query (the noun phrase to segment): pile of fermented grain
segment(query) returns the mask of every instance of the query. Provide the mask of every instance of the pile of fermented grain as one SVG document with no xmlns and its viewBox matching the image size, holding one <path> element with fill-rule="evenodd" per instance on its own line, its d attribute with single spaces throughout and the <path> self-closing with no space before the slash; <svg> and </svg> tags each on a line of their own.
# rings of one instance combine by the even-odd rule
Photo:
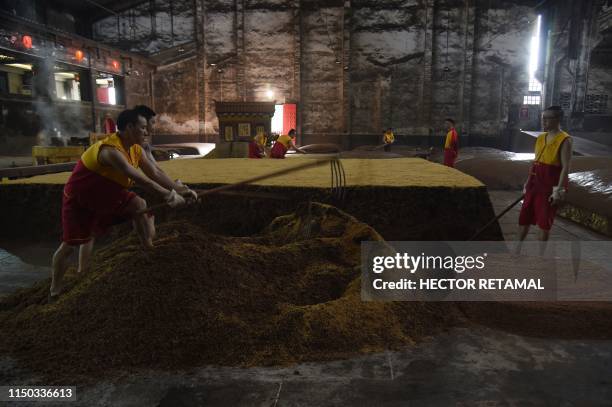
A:
<svg viewBox="0 0 612 407">
<path fill-rule="evenodd" d="M 452 325 L 458 319 L 454 306 L 446 304 L 402 303 L 369 303 L 360 301 L 360 241 L 382 239 L 373 229 L 332 207 L 313 204 L 312 209 L 276 219 L 261 236 L 240 238 L 212 235 L 193 223 L 177 222 L 162 225 L 159 230 L 160 242 L 154 250 L 143 251 L 133 235 L 118 240 L 95 255 L 91 269 L 85 275 L 71 275 L 66 292 L 56 304 L 46 305 L 48 281 L 0 301 L 0 344 L 30 368 L 55 375 L 107 374 L 113 371 L 137 368 L 183 368 L 205 364 L 239 365 L 243 366 L 279 364 L 346 357 L 357 353 L 396 348 Z"/>
</svg>

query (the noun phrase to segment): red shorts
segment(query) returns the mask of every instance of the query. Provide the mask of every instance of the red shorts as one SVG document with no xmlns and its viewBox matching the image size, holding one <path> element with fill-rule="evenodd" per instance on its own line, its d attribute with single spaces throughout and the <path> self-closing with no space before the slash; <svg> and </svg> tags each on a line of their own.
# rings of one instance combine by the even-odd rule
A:
<svg viewBox="0 0 612 407">
<path fill-rule="evenodd" d="M 100 175 L 89 170 L 79 161 L 63 191 L 62 212 L 63 241 L 70 245 L 79 245 L 90 241 L 92 237 L 104 234 L 110 226 L 130 219 L 131 215 L 124 212 L 128 203 L 137 195 L 118 184 Z"/>
<path fill-rule="evenodd" d="M 454 167 L 455 161 L 457 156 L 457 152 L 451 149 L 445 149 L 444 152 L 444 165 L 451 167 Z"/>
<path fill-rule="evenodd" d="M 547 231 L 551 229 L 553 223 L 557 208 L 549 202 L 550 193 L 546 191 L 534 190 L 527 190 L 519 216 L 519 225 L 523 226 L 530 225 L 536 225 L 543 230 Z"/>
<path fill-rule="evenodd" d="M 286 154 L 288 150 L 282 143 L 276 142 L 275 143 L 271 150 L 270 157 L 271 158 L 284 159 Z"/>
</svg>

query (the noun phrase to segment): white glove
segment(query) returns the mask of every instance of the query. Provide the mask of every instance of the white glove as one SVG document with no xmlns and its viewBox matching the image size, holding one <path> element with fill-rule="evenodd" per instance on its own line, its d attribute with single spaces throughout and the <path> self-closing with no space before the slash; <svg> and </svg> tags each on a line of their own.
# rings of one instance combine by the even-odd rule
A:
<svg viewBox="0 0 612 407">
<path fill-rule="evenodd" d="M 553 188 L 552 193 L 549 199 L 550 202 L 554 205 L 558 204 L 558 203 L 564 199 L 565 192 L 564 188 L 556 186 L 554 187 Z"/>
<path fill-rule="evenodd" d="M 185 197 L 188 199 L 192 199 L 195 201 L 199 200 L 198 199 L 198 194 L 194 191 L 188 188 L 185 188 L 187 189 L 183 192 L 182 193 L 183 197 Z"/>
<path fill-rule="evenodd" d="M 170 207 L 174 208 L 185 204 L 185 199 L 174 190 L 172 190 L 166 197 L 166 202 Z"/>
</svg>

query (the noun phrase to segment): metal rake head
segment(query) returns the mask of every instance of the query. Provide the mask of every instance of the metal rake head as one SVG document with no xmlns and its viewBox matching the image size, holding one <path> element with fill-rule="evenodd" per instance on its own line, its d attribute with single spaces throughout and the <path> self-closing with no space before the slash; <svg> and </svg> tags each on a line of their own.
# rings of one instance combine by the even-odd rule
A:
<svg viewBox="0 0 612 407">
<path fill-rule="evenodd" d="M 331 171 L 331 194 L 332 200 L 340 203 L 344 202 L 346 195 L 346 176 L 345 171 L 341 162 L 338 158 L 330 161 Z"/>
</svg>

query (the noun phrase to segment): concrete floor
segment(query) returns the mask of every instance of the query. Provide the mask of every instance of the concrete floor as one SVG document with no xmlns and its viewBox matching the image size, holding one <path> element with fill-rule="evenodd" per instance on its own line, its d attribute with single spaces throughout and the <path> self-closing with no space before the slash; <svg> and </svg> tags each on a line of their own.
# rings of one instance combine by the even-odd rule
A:
<svg viewBox="0 0 612 407">
<path fill-rule="evenodd" d="M 608 406 L 612 404 L 612 341 L 564 341 L 526 338 L 484 329 L 457 329 L 400 352 L 388 352 L 328 363 L 309 363 L 283 368 L 239 368 L 207 367 L 187 372 L 169 373 L 147 372 L 112 381 L 102 381 L 92 386 L 77 386 L 77 401 L 70 406 L 95 406 L 136 407 L 149 406 L 172 407 L 211 406 L 444 406 L 456 405 L 501 406 Z M 25 372 L 16 371 L 10 359 L 0 357 L 0 385 L 31 383 L 31 377 Z M 42 403 L 19 403 L 18 406 L 40 406 Z"/>
<path fill-rule="evenodd" d="M 576 341 L 527 338 L 485 328 L 467 329 L 461 327 L 399 352 L 388 352 L 328 363 L 311 363 L 283 368 L 252 368 L 206 367 L 186 372 L 146 372 L 77 388 L 77 401 L 68 404 L 74 406 L 158 406 L 162 407 L 215 406 L 440 406 L 458 405 L 499 406 L 612 406 L 612 341 Z M 8 250 L 0 250 L 0 295 L 12 292 L 16 287 L 29 285 L 48 276 L 50 257 L 56 244 L 23 246 L 0 242 Z M 607 239 L 574 223 L 557 218 L 551 237 L 556 240 L 602 240 Z M 38 381 L 34 375 L 18 368 L 13 360 L 0 354 L 0 385 L 25 385 Z M 515 238 L 519 206 L 499 221 L 507 240 Z M 492 191 L 490 195 L 497 213 L 516 198 L 516 192 Z M 37 406 L 54 404 L 19 402 L 15 406 Z"/>
</svg>

